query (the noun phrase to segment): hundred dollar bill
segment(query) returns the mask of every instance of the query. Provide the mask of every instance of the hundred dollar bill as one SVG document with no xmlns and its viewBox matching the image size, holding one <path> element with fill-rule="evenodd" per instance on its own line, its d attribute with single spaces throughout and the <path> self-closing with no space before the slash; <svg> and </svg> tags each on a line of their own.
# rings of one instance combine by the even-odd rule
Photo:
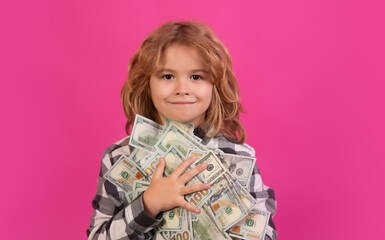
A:
<svg viewBox="0 0 385 240">
<path fill-rule="evenodd" d="M 237 181 L 244 187 L 248 189 L 252 172 L 257 158 L 238 155 L 222 153 L 218 153 L 218 157 L 221 161 L 221 162 Z"/>
<path fill-rule="evenodd" d="M 234 178 L 231 174 L 227 172 L 224 175 L 232 185 L 235 192 L 238 196 L 243 204 L 248 213 L 257 203 L 256 199 Z"/>
<path fill-rule="evenodd" d="M 202 142 L 202 139 L 197 136 L 193 134 L 192 135 L 193 137 L 196 141 L 201 142 Z"/>
<path fill-rule="evenodd" d="M 224 173 L 223 175 L 216 180 L 212 185 L 212 188 L 214 188 L 216 193 L 212 196 L 207 204 L 210 213 L 214 219 L 220 229 L 225 231 L 246 216 L 248 213 L 239 197 L 234 191 L 233 184 L 229 178 L 228 179 Z"/>
<path fill-rule="evenodd" d="M 235 237 L 243 239 L 252 240 L 263 240 L 265 235 L 266 229 L 267 224 L 268 226 L 268 221 L 270 216 L 269 212 L 254 208 L 245 218 L 244 218 L 234 226 L 233 227 L 229 229 L 229 235 Z"/>
<path fill-rule="evenodd" d="M 180 152 L 176 146 L 171 146 L 164 155 L 165 163 L 164 176 L 169 176 L 184 160 L 185 156 Z"/>
<path fill-rule="evenodd" d="M 113 184 L 124 191 L 124 192 L 128 194 L 129 198 L 128 200 L 131 201 L 133 200 L 133 184 L 135 180 L 146 180 L 146 175 L 139 166 L 137 166 L 133 161 L 128 160 L 128 156 L 122 155 L 118 160 L 106 173 L 104 177 Z"/>
<path fill-rule="evenodd" d="M 164 154 L 164 157 L 166 164 L 165 168 L 164 173 L 165 176 L 169 176 L 183 161 L 184 157 L 180 151 L 174 146 L 171 146 L 168 151 Z M 177 220 L 173 220 L 174 225 L 170 224 L 167 222 L 171 220 L 170 215 L 171 214 L 172 217 L 172 211 L 169 215 L 166 211 L 166 214 L 163 215 L 166 220 L 166 224 L 161 227 L 161 231 L 169 230 L 167 231 L 174 230 L 171 228 L 177 228 L 174 226 L 176 221 Z M 179 209 L 186 214 L 187 211 L 181 208 L 176 208 Z M 171 235 L 170 238 L 172 239 Z"/>
<path fill-rule="evenodd" d="M 204 207 L 203 207 L 200 213 L 196 217 L 192 219 L 192 223 L 194 236 L 194 240 L 231 240 L 231 239 L 225 232 L 220 230 L 216 225 L 214 221 L 207 212 L 206 208 Z"/>
<path fill-rule="evenodd" d="M 176 125 L 182 129 L 186 131 L 186 133 L 190 134 L 196 141 L 200 142 L 203 140 L 197 136 L 194 135 L 194 125 L 189 123 L 183 123 L 174 121 L 167 119 L 165 120 L 164 129 L 168 129 L 167 128 L 170 124 L 172 122 Z"/>
<path fill-rule="evenodd" d="M 205 155 L 209 152 L 205 151 L 201 151 L 193 149 L 189 149 L 187 153 L 186 159 L 187 158 L 188 158 L 192 156 L 196 156 L 197 158 L 197 160 L 199 160 Z"/>
<path fill-rule="evenodd" d="M 169 239 L 176 240 L 193 240 L 193 230 L 192 225 L 191 212 L 189 211 L 185 211 L 184 213 L 182 225 L 182 230 L 178 232 L 168 232 L 169 234 Z"/>
<path fill-rule="evenodd" d="M 152 156 L 148 152 L 138 148 L 135 148 L 132 153 L 128 156 L 128 159 L 134 162 L 141 167 L 143 166 L 143 165 L 146 161 L 149 156 Z"/>
<path fill-rule="evenodd" d="M 205 189 L 200 191 L 185 195 L 185 200 L 194 206 L 200 208 L 206 203 L 215 192 L 213 188 L 208 188 L 210 189 Z M 197 184 L 201 184 L 205 183 L 203 173 L 199 173 L 199 174 L 195 176 L 192 180 L 187 183 L 186 186 L 194 185 Z M 196 155 L 199 160 L 199 157 L 194 153 L 198 153 L 196 152 L 191 152 L 190 150 L 191 155 L 188 156 Z M 194 216 L 192 217 L 195 217 L 195 213 Z M 188 168 L 191 169 L 191 167 Z"/>
<path fill-rule="evenodd" d="M 166 162 L 166 166 L 164 172 L 164 176 L 168 176 L 183 162 L 185 157 L 182 154 L 175 146 L 171 146 L 167 152 L 164 156 Z M 188 194 L 185 197 L 186 201 L 190 203 L 194 206 L 200 208 L 214 193 L 214 192 L 211 188 L 209 189 L 205 189 L 194 193 Z M 205 183 L 199 176 L 195 176 L 185 185 L 187 186 Z"/>
<path fill-rule="evenodd" d="M 226 172 L 226 177 L 231 179 L 231 181 L 236 192 L 241 200 L 247 211 L 253 207 L 256 203 L 256 201 L 238 180 L 233 177 L 234 176 Z M 235 160 L 237 160 L 237 155 L 227 154 L 219 154 L 218 157 L 221 161 L 224 167 L 226 167 L 231 166 L 228 160 L 231 159 L 231 164 L 236 164 Z M 198 160 L 202 158 L 204 156 L 205 152 L 189 149 L 188 153 L 188 157 L 192 156 L 193 155 L 197 156 Z M 247 166 L 252 169 L 253 165 L 252 164 L 255 164 L 255 158 L 251 158 L 242 156 L 239 156 L 243 159 L 246 158 L 250 160 L 254 159 L 254 161 L 249 161 L 253 163 Z M 241 171 L 236 167 L 230 167 L 230 171 L 231 170 Z M 246 163 L 239 166 L 246 167 Z M 226 160 L 224 160 L 225 158 L 226 155 Z M 251 171 L 249 171 L 250 173 L 251 175 Z"/>
<path fill-rule="evenodd" d="M 207 163 L 207 168 L 203 171 L 201 172 L 203 177 L 203 180 L 208 182 L 211 184 L 219 177 L 225 173 L 226 171 L 222 164 L 221 164 L 219 159 L 216 157 L 214 152 L 210 151 L 209 152 L 198 160 L 194 162 L 191 164 L 191 168 L 198 166 L 203 163 Z"/>
<path fill-rule="evenodd" d="M 196 156 L 197 158 L 196 162 L 197 161 L 198 161 L 209 152 L 205 151 L 202 151 L 191 149 L 190 150 L 189 148 L 188 153 L 186 158 L 190 158 L 192 156 Z M 202 181 L 203 184 L 205 177 L 203 174 L 204 173 L 198 173 L 200 174 L 196 175 L 198 179 Z M 189 169 L 192 169 L 192 166 L 189 166 Z"/>
<path fill-rule="evenodd" d="M 217 156 L 219 153 L 224 153 L 221 149 L 215 148 L 211 146 L 205 146 L 210 150 L 211 150 L 215 153 L 216 153 Z"/>
<path fill-rule="evenodd" d="M 137 114 L 135 120 L 131 134 L 129 144 L 134 147 L 142 149 L 149 152 L 154 152 L 156 151 L 155 146 L 154 148 L 156 142 L 157 142 L 163 131 L 163 126 L 153 121 L 142 116 Z"/>
<path fill-rule="evenodd" d="M 193 232 L 192 219 L 191 212 L 189 211 L 185 211 L 188 212 L 187 225 L 187 230 L 189 234 L 189 238 L 185 238 L 187 239 L 194 240 L 193 236 Z"/>
<path fill-rule="evenodd" d="M 165 212 L 163 212 L 164 223 L 159 229 L 159 231 L 181 231 L 182 229 L 183 215 L 185 211 L 184 209 L 180 207 L 177 207 L 175 208 Z"/>
<path fill-rule="evenodd" d="M 207 189 L 205 189 L 197 192 L 185 195 L 185 197 L 186 201 L 190 203 L 192 205 L 198 208 L 201 208 L 211 197 L 211 196 L 215 194 L 215 191 L 211 188 Z M 198 178 L 197 179 L 196 177 L 186 184 L 186 186 L 203 183 L 203 181 L 197 180 Z"/>
<path fill-rule="evenodd" d="M 191 135 L 193 134 L 194 126 L 193 124 L 187 123 L 178 122 L 167 119 L 165 119 L 164 129 L 167 129 L 170 124 L 172 123 L 176 125 L 182 129 L 187 133 Z"/>
<path fill-rule="evenodd" d="M 157 143 L 155 145 L 156 148 L 164 152 L 166 152 L 171 145 L 175 145 L 181 153 L 185 156 L 187 156 L 187 152 L 190 148 L 203 151 L 207 151 L 207 148 L 203 145 L 195 140 L 192 136 L 188 134 L 183 130 L 171 122 L 167 129 L 165 129 L 162 135 L 159 139 Z"/>
<path fill-rule="evenodd" d="M 151 156 L 147 158 L 147 160 L 142 166 L 142 168 L 149 178 L 151 179 L 153 175 L 154 174 L 156 169 L 159 162 L 159 159 L 162 155 L 162 153 L 158 151 L 157 151 L 151 155 Z"/>
<path fill-rule="evenodd" d="M 133 189 L 134 189 L 133 194 L 133 199 L 134 199 L 138 196 L 143 192 L 148 189 L 149 185 L 150 187 L 150 182 L 146 181 L 134 180 Z"/>
</svg>

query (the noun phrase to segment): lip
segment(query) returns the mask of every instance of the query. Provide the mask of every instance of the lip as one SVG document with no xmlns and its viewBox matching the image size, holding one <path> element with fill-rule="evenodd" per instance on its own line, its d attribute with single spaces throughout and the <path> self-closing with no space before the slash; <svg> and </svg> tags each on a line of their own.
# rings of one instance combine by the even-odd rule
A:
<svg viewBox="0 0 385 240">
<path fill-rule="evenodd" d="M 186 105 L 193 104 L 196 102 L 182 101 L 178 101 L 174 102 L 170 102 L 171 104 L 182 105 Z"/>
</svg>

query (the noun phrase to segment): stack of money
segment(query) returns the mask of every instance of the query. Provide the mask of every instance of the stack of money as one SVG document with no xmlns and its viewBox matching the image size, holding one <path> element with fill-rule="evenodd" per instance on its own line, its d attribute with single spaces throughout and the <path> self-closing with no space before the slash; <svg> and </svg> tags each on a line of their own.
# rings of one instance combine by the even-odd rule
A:
<svg viewBox="0 0 385 240">
<path fill-rule="evenodd" d="M 130 138 L 129 144 L 136 148 L 129 156 L 123 155 L 118 160 L 109 170 L 104 177 L 118 188 L 125 192 L 127 200 L 131 202 L 150 186 L 151 180 L 161 156 L 165 159 L 166 164 L 163 176 L 168 176 L 186 159 L 193 155 L 197 156 L 197 160 L 189 168 L 193 168 L 205 162 L 208 166 L 204 171 L 194 177 L 187 185 L 210 182 L 212 188 L 189 194 L 185 196 L 187 202 L 201 209 L 200 214 L 196 214 L 179 207 L 170 210 L 162 213 L 165 220 L 160 227 L 156 229 L 156 239 L 191 240 L 196 239 L 200 240 L 219 239 L 264 239 L 270 213 L 256 207 L 256 201 L 249 193 L 248 188 L 253 168 L 255 164 L 256 158 L 223 153 L 220 149 L 214 149 L 200 143 L 201 139 L 193 134 L 194 126 L 190 124 L 177 122 L 166 119 L 164 126 L 137 114 Z"/>
</svg>

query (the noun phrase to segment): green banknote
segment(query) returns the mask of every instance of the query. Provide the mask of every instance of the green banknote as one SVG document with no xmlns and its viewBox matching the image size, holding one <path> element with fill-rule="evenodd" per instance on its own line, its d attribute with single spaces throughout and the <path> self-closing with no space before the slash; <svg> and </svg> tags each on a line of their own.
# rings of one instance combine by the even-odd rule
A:
<svg viewBox="0 0 385 240">
<path fill-rule="evenodd" d="M 187 133 L 193 137 L 196 141 L 201 142 L 202 140 L 202 139 L 194 135 L 193 130 L 194 132 L 194 125 L 189 123 L 183 123 L 174 121 L 167 119 L 165 119 L 164 129 L 167 129 L 171 122 L 176 125 L 182 129 Z"/>
<path fill-rule="evenodd" d="M 152 155 L 148 153 L 148 152 L 138 148 L 135 148 L 132 153 L 128 156 L 128 159 L 134 162 L 141 167 L 143 166 L 143 164 L 148 160 L 146 159 Z"/>
<path fill-rule="evenodd" d="M 159 231 L 167 231 L 165 232 L 174 231 L 181 231 L 182 229 L 183 216 L 185 211 L 184 209 L 180 207 L 177 207 L 168 211 L 163 212 L 163 215 L 162 213 L 164 220 L 165 220 L 163 224 L 159 229 Z"/>
<path fill-rule="evenodd" d="M 215 192 L 214 192 L 213 188 L 209 188 L 209 189 L 202 190 L 198 192 L 193 193 L 186 195 L 185 196 L 186 201 L 196 207 L 201 208 Z M 190 182 L 186 184 L 187 186 L 195 184 L 201 184 L 206 182 L 202 179 L 206 179 L 205 178 L 203 173 L 200 173 L 194 177 Z M 196 156 L 198 161 L 199 160 L 209 152 L 205 152 L 192 149 L 189 149 L 187 158 L 188 158 L 192 156 Z M 195 213 L 193 213 L 194 218 L 195 217 Z M 191 169 L 191 167 L 188 168 Z"/>
<path fill-rule="evenodd" d="M 220 153 L 224 153 L 221 149 L 215 148 L 211 146 L 205 146 L 210 150 L 211 150 L 216 154 L 218 155 Z"/>
<path fill-rule="evenodd" d="M 163 131 L 163 126 L 153 121 L 142 116 L 137 114 L 135 120 L 132 131 L 131 130 L 130 140 L 129 144 L 134 147 L 142 149 L 149 152 L 154 152 L 156 151 L 155 146 L 154 148 L 156 142 L 157 142 Z"/>
<path fill-rule="evenodd" d="M 156 239 L 188 240 L 235 239 L 264 239 L 266 228 L 270 213 L 255 208 L 256 201 L 247 190 L 255 163 L 255 158 L 224 153 L 219 149 L 200 144 L 201 139 L 193 134 L 194 127 L 192 124 L 180 123 L 166 119 L 164 127 L 147 118 L 137 115 L 130 138 L 130 145 L 136 148 L 129 156 L 121 157 L 105 175 L 105 178 L 124 191 L 129 202 L 135 198 L 149 187 L 151 178 L 155 172 L 160 157 L 164 157 L 166 164 L 164 171 L 164 177 L 168 176 L 186 159 L 193 155 L 197 156 L 197 160 L 187 168 L 186 172 L 203 163 L 207 163 L 207 168 L 188 182 L 186 186 L 209 182 L 212 188 L 189 194 L 184 196 L 187 202 L 201 209 L 201 214 L 196 214 L 179 207 L 163 212 L 164 223 L 156 231 Z"/>
<path fill-rule="evenodd" d="M 175 146 L 171 146 L 168 151 L 164 154 L 165 162 L 166 160 L 166 166 L 164 172 L 164 176 L 168 176 L 183 162 L 185 157 L 182 154 Z M 186 201 L 190 203 L 194 206 L 200 208 L 203 204 L 207 202 L 210 197 L 214 194 L 214 191 L 210 188 L 186 195 L 185 196 Z M 186 186 L 205 183 L 201 178 L 197 175 L 186 184 Z"/>
<path fill-rule="evenodd" d="M 201 208 L 211 197 L 211 196 L 215 194 L 213 188 L 208 188 L 210 189 L 205 189 L 200 191 L 185 195 L 185 197 L 186 201 L 190 203 L 192 205 L 198 208 Z M 189 182 L 185 185 L 187 186 L 191 185 L 205 183 L 201 180 L 197 180 L 200 179 L 196 176 Z"/>
<path fill-rule="evenodd" d="M 168 238 L 172 240 L 193 240 L 193 232 L 192 225 L 191 214 L 189 211 L 185 211 L 184 213 L 182 225 L 182 229 L 181 231 L 171 232 L 173 231 L 167 232 L 167 234 Z"/>
<path fill-rule="evenodd" d="M 224 174 L 226 178 L 232 185 L 235 193 L 237 194 L 246 210 L 247 210 L 248 213 L 257 203 L 256 199 L 234 178 L 233 177 L 230 173 L 228 173 L 228 172 Z"/>
<path fill-rule="evenodd" d="M 148 189 L 149 185 L 150 187 L 150 183 L 151 182 L 147 181 L 134 180 L 133 189 L 134 189 L 133 192 L 133 199 L 134 199 L 138 196 L 143 192 Z"/>
<path fill-rule="evenodd" d="M 118 160 L 106 173 L 104 177 L 113 184 L 124 191 L 124 192 L 128 194 L 129 198 L 128 200 L 131 201 L 133 200 L 133 184 L 135 180 L 147 180 L 146 175 L 140 167 L 133 162 L 129 160 L 127 156 L 122 155 Z"/>
<path fill-rule="evenodd" d="M 167 119 L 165 119 L 164 129 L 167 129 L 170 124 L 172 123 L 176 125 L 187 133 L 191 135 L 193 135 L 194 125 L 189 123 L 183 123 L 174 121 Z"/>
<path fill-rule="evenodd" d="M 159 162 L 159 159 L 162 155 L 162 153 L 158 151 L 157 151 L 154 153 L 149 157 L 148 157 L 146 162 L 142 165 L 142 168 L 146 174 L 147 174 L 149 178 L 152 178 L 153 174 L 154 174 L 156 169 Z"/>
<path fill-rule="evenodd" d="M 257 158 L 238 155 L 230 154 L 220 153 L 216 156 L 221 160 L 222 165 L 224 165 L 232 175 L 243 187 L 248 188 L 253 169 Z"/>
<path fill-rule="evenodd" d="M 205 151 L 201 151 L 193 149 L 189 149 L 187 154 L 186 158 L 188 158 L 192 156 L 196 156 L 197 158 L 197 160 L 199 160 L 205 155 L 209 152 Z"/>
<path fill-rule="evenodd" d="M 177 126 L 173 123 L 171 122 L 167 129 L 165 129 L 163 133 L 160 137 L 158 141 L 155 145 L 156 148 L 164 152 L 165 152 L 173 145 L 177 147 L 179 151 L 184 155 L 182 156 L 187 156 L 187 153 L 190 148 L 203 151 L 207 151 L 207 148 L 203 145 L 197 141 L 196 141 L 194 137 L 193 137 Z"/>
<path fill-rule="evenodd" d="M 225 173 L 226 171 L 222 164 L 221 164 L 219 159 L 216 156 L 214 152 L 210 151 L 209 152 L 198 160 L 191 164 L 191 168 L 198 166 L 203 163 L 207 163 L 207 167 L 202 173 L 203 179 L 205 182 L 209 182 L 211 184 L 219 177 Z"/>
<path fill-rule="evenodd" d="M 231 240 L 231 239 L 227 234 L 226 232 L 220 230 L 212 218 L 208 213 L 206 207 L 203 207 L 201 211 L 192 221 L 193 231 L 195 240 Z"/>
<path fill-rule="evenodd" d="M 218 228 L 224 231 L 234 225 L 248 214 L 247 210 L 244 207 L 242 202 L 233 188 L 233 184 L 230 179 L 224 174 L 216 180 L 212 185 L 216 193 L 212 196 L 207 204 L 209 212 L 217 224 Z"/>
<path fill-rule="evenodd" d="M 165 163 L 164 175 L 167 176 L 168 176 L 183 162 L 185 157 L 184 156 L 178 149 L 176 146 L 171 146 L 164 155 Z"/>
<path fill-rule="evenodd" d="M 254 208 L 249 214 L 234 226 L 229 229 L 229 235 L 235 237 L 243 239 L 252 240 L 263 240 L 266 232 L 266 227 L 267 227 L 270 214 L 269 212 Z"/>
<path fill-rule="evenodd" d="M 178 207 L 171 210 L 167 211 L 163 213 L 163 218 L 165 219 L 165 223 L 160 227 L 160 231 L 165 232 L 171 232 L 175 231 L 179 232 L 183 230 L 182 227 L 185 218 L 184 218 L 187 211 L 182 208 Z M 169 176 L 179 165 L 179 164 L 183 162 L 184 157 L 175 146 L 172 146 L 164 155 L 166 165 L 164 171 L 164 176 Z M 169 234 L 165 234 L 162 236 L 169 236 Z"/>
</svg>

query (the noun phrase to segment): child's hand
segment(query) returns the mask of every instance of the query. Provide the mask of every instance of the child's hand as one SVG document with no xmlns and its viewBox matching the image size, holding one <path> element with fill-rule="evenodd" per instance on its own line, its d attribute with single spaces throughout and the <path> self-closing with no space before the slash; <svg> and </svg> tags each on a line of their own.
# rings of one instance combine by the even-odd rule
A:
<svg viewBox="0 0 385 240">
<path fill-rule="evenodd" d="M 188 182 L 196 175 L 203 171 L 207 166 L 206 162 L 184 173 L 187 168 L 196 160 L 196 156 L 192 156 L 179 165 L 168 177 L 163 177 L 163 174 L 165 166 L 165 160 L 162 158 L 159 159 L 159 163 L 153 176 L 149 187 L 143 194 L 143 200 L 145 212 L 150 216 L 154 218 L 160 211 L 165 211 L 179 206 L 193 212 L 198 213 L 201 211 L 197 208 L 185 201 L 184 195 L 210 188 L 210 184 L 209 183 L 186 186 L 184 185 Z"/>
</svg>

